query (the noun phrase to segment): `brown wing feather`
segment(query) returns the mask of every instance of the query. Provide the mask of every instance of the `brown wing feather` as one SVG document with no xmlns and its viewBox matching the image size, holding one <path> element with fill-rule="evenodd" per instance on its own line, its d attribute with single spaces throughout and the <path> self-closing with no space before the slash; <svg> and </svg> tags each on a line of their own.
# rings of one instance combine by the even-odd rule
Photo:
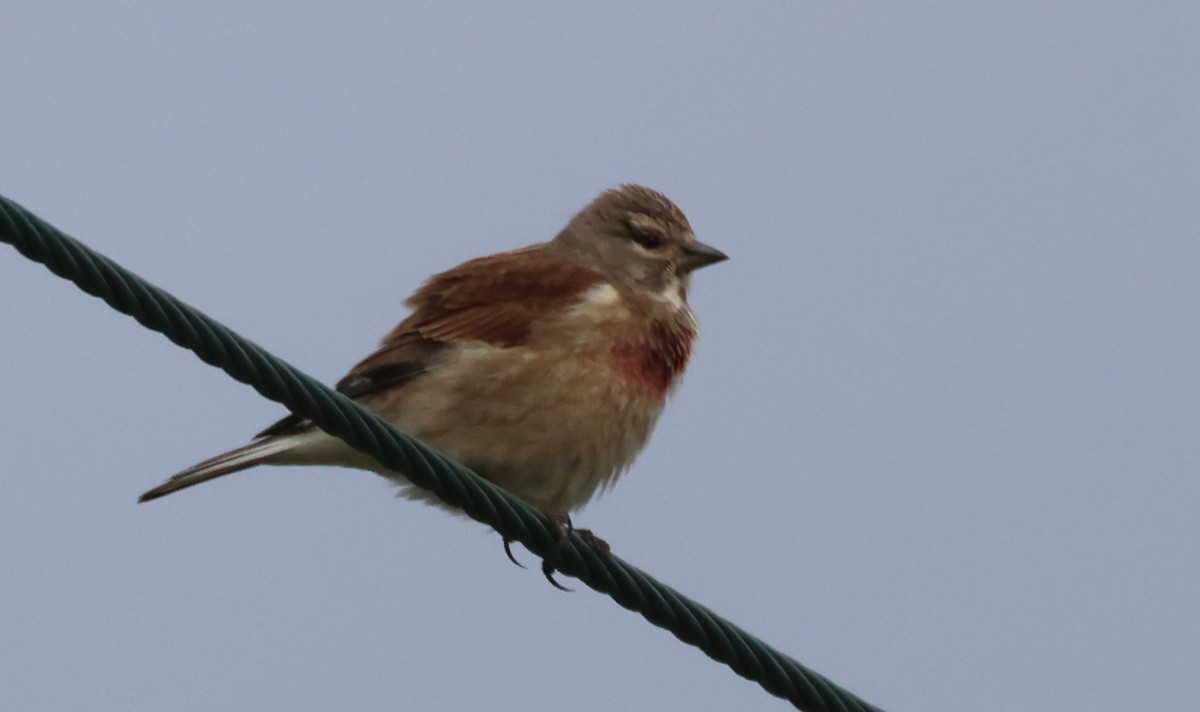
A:
<svg viewBox="0 0 1200 712">
<path fill-rule="evenodd" d="M 397 374 L 403 382 L 419 374 L 423 369 L 413 372 L 409 365 L 426 365 L 451 342 L 470 341 L 505 347 L 520 345 L 529 335 L 534 323 L 547 314 L 562 309 L 578 300 L 581 294 L 603 279 L 600 275 L 571 261 L 548 243 L 511 252 L 475 259 L 432 277 L 405 302 L 414 312 L 384 338 L 379 349 L 354 367 L 338 384 L 338 389 L 355 392 L 352 397 L 397 384 Z"/>
<path fill-rule="evenodd" d="M 406 344 L 397 344 L 390 349 L 378 351 L 358 366 L 352 372 L 337 383 L 335 389 L 351 399 L 356 399 L 373 392 L 389 387 L 399 386 L 418 377 L 426 371 L 437 352 L 443 348 L 445 344 L 417 338 Z M 301 431 L 310 427 L 309 420 L 290 414 L 256 435 L 255 439 Z"/>
<path fill-rule="evenodd" d="M 600 275 L 569 260 L 548 243 L 511 252 L 475 259 L 432 277 L 405 302 L 414 312 L 388 334 L 377 350 L 350 370 L 335 388 L 352 399 L 406 383 L 420 376 L 437 358 L 439 352 L 458 341 L 481 342 L 504 348 L 518 346 L 528 337 L 536 320 L 576 302 L 582 293 L 603 279 Z M 307 426 L 307 422 L 290 415 L 261 433 L 258 437 L 275 435 Z"/>
<path fill-rule="evenodd" d="M 399 326 L 389 338 L 413 331 L 428 339 L 479 341 L 503 347 L 518 345 L 529 335 L 532 323 L 548 312 L 558 310 L 576 301 L 582 293 L 602 279 L 600 275 L 569 260 L 548 244 L 472 260 L 432 278 L 408 299 L 407 303 L 415 312 Z"/>
</svg>

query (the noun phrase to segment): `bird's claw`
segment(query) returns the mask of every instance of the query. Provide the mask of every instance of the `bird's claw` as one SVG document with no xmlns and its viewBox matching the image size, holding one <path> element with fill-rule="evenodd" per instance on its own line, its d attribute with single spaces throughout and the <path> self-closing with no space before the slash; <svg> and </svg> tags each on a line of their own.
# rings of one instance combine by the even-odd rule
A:
<svg viewBox="0 0 1200 712">
<path fill-rule="evenodd" d="M 503 547 L 506 555 L 512 563 L 523 569 L 527 568 L 517 560 L 511 550 L 511 543 L 515 540 L 504 536 L 503 541 Z"/>
<path fill-rule="evenodd" d="M 607 553 L 611 550 L 607 542 L 594 534 L 591 530 L 574 528 L 569 515 L 556 512 L 543 512 L 554 525 L 554 531 L 560 545 L 564 546 L 568 544 L 571 532 L 575 534 L 588 545 L 599 552 Z M 555 588 L 567 592 L 573 592 L 573 590 L 562 585 L 553 577 L 556 569 L 548 560 L 543 559 L 541 569 L 544 576 Z M 522 568 L 527 568 L 514 557 L 511 548 L 512 538 L 504 537 L 503 542 L 504 551 L 511 562 Z"/>
<path fill-rule="evenodd" d="M 551 585 L 560 590 L 566 592 L 573 592 L 573 590 L 560 584 L 553 576 L 556 570 L 549 560 L 544 559 L 542 563 L 542 572 L 546 579 Z"/>
<path fill-rule="evenodd" d="M 575 529 L 569 515 L 564 515 L 560 517 L 550 516 L 551 521 L 555 523 L 555 531 L 561 545 L 565 546 L 568 542 L 570 533 L 574 533 L 588 545 L 599 552 L 606 553 L 610 552 L 610 547 L 606 541 L 595 535 L 590 529 Z M 552 577 L 556 570 L 550 561 L 543 559 L 542 572 L 549 582 L 555 587 L 564 591 L 571 592 L 572 590 L 560 584 Z"/>
</svg>

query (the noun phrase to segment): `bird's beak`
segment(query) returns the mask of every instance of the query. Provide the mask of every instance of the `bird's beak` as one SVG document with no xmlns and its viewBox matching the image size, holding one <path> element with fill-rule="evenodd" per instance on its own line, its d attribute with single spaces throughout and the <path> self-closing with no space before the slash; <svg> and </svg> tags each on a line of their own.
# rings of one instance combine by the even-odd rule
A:
<svg viewBox="0 0 1200 712">
<path fill-rule="evenodd" d="M 728 256 L 719 250 L 698 241 L 691 241 L 683 246 L 683 257 L 681 263 L 682 268 L 686 272 L 727 260 Z"/>
</svg>

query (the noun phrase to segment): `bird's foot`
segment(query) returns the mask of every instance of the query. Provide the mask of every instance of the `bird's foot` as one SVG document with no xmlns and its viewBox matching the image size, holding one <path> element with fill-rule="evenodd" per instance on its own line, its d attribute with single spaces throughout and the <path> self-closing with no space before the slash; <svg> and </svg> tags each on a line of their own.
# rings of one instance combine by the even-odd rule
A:
<svg viewBox="0 0 1200 712">
<path fill-rule="evenodd" d="M 608 543 L 588 529 L 575 529 L 569 515 L 563 512 L 542 510 L 543 514 L 553 523 L 556 537 L 563 546 L 568 542 L 570 533 L 574 533 L 592 548 L 607 554 L 611 550 Z M 542 563 L 542 573 L 551 584 L 557 589 L 568 592 L 573 590 L 562 585 L 554 578 L 555 568 L 549 561 L 544 559 Z M 503 541 L 504 550 L 509 559 L 516 565 L 522 568 L 527 568 L 518 561 L 512 553 L 511 546 L 513 539 L 505 537 Z"/>
<path fill-rule="evenodd" d="M 566 544 L 572 532 L 594 549 L 606 553 L 610 551 L 610 547 L 606 541 L 596 535 L 590 529 L 575 529 L 569 515 L 564 513 L 557 514 L 547 513 L 547 515 L 555 524 L 556 535 L 559 540 L 560 544 Z M 556 588 L 570 593 L 573 590 L 559 584 L 553 575 L 556 570 L 549 560 L 543 559 L 542 571 L 547 580 Z"/>
</svg>

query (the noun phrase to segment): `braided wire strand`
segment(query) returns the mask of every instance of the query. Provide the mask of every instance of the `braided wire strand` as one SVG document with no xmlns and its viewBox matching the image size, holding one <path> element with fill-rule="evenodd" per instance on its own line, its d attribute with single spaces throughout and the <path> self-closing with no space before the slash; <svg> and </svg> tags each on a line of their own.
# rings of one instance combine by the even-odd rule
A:
<svg viewBox="0 0 1200 712">
<path fill-rule="evenodd" d="M 559 571 L 576 578 L 721 663 L 806 712 L 881 712 L 876 708 L 697 603 L 612 554 L 594 549 L 572 532 L 564 542 L 557 527 L 529 505 L 397 429 L 341 395 L 43 221 L 18 204 L 0 194 L 0 239 L 86 292 L 196 354 L 203 362 L 216 367 L 372 458 L 503 535 L 520 542 Z"/>
</svg>

